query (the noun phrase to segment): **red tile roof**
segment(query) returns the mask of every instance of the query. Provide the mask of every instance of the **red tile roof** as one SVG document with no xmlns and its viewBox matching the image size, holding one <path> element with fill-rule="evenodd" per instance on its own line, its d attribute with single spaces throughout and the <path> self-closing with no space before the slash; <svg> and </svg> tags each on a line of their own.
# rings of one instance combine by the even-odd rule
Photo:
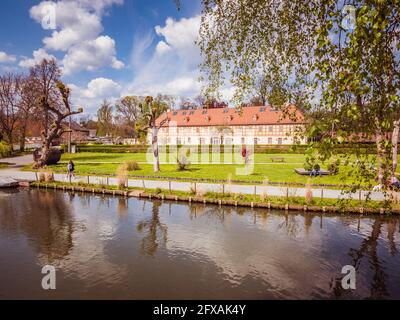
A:
<svg viewBox="0 0 400 320">
<path fill-rule="evenodd" d="M 252 107 L 243 107 L 240 112 L 234 108 L 215 108 L 207 109 L 185 110 L 173 110 L 168 112 L 167 116 L 170 122 L 172 121 L 176 122 L 177 126 L 215 126 L 238 125 L 255 125 L 278 124 L 296 124 L 305 123 L 304 116 L 302 112 L 294 106 L 290 106 L 287 113 L 273 109 L 269 106 L 264 107 L 260 106 L 254 106 Z M 158 125 L 163 118 L 164 120 L 167 114 L 162 114 L 156 121 Z M 163 125 L 167 126 L 168 124 Z"/>
</svg>

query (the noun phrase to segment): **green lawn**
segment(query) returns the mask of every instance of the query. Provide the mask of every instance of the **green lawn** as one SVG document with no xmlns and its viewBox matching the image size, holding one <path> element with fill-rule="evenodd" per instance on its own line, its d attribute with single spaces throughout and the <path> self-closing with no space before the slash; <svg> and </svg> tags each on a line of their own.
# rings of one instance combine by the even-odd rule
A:
<svg viewBox="0 0 400 320">
<path fill-rule="evenodd" d="M 146 162 L 146 153 L 79 153 L 75 154 L 64 154 L 61 161 L 64 162 L 70 159 L 77 163 L 86 162 L 97 163 L 95 162 L 116 163 L 122 163 L 128 160 L 134 160 L 140 162 Z M 305 155 L 299 154 L 255 154 L 254 161 L 256 163 L 270 163 L 272 162 L 271 158 L 276 157 L 284 157 L 284 163 L 295 163 L 301 166 L 305 161 Z M 224 155 L 221 154 L 216 156 L 209 153 L 206 157 L 210 162 L 215 162 L 215 156 L 220 162 L 224 162 Z M 176 155 L 167 156 L 164 157 L 168 162 L 175 163 L 176 161 Z M 193 160 L 192 163 L 196 161 L 203 160 L 200 156 L 192 155 Z M 233 156 L 227 158 L 230 160 L 234 160 Z M 164 156 L 160 153 L 160 159 Z M 152 157 L 150 154 L 150 160 Z M 241 157 L 239 154 L 239 160 Z"/>
<path fill-rule="evenodd" d="M 76 174 L 81 175 L 115 175 L 120 164 L 128 160 L 134 160 L 140 163 L 140 170 L 132 171 L 128 172 L 130 176 L 153 176 L 177 178 L 199 178 L 213 180 L 226 180 L 230 178 L 233 180 L 239 180 L 247 182 L 260 181 L 299 183 L 305 184 L 311 179 L 307 176 L 302 176 L 294 172 L 294 168 L 302 168 L 305 161 L 305 155 L 293 154 L 256 154 L 255 159 L 254 172 L 249 175 L 241 175 L 237 174 L 236 169 L 245 167 L 243 165 L 227 164 L 191 164 L 187 170 L 183 171 L 178 170 L 176 164 L 161 164 L 161 171 L 157 173 L 153 172 L 152 164 L 146 162 L 146 154 L 142 153 L 131 153 L 127 154 L 115 153 L 80 153 L 76 154 L 63 154 L 61 163 L 50 167 L 56 172 L 66 172 L 66 164 L 69 159 L 74 159 Z M 312 178 L 311 184 L 334 184 L 339 185 L 348 184 L 352 184 L 352 181 L 348 180 L 345 175 L 347 169 L 342 169 L 343 174 Z M 271 162 L 271 157 L 283 157 L 286 162 Z M 31 168 L 26 167 L 25 170 L 31 170 Z M 175 158 L 171 161 L 175 163 Z"/>
</svg>

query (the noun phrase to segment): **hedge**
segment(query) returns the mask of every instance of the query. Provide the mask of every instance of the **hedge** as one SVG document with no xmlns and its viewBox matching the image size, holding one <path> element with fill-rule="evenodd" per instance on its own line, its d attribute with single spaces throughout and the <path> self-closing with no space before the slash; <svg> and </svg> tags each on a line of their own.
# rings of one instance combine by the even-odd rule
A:
<svg viewBox="0 0 400 320">
<path fill-rule="evenodd" d="M 10 156 L 12 152 L 12 150 L 10 146 L 6 143 L 2 141 L 0 141 L 0 158 L 3 157 Z"/>
<path fill-rule="evenodd" d="M 145 153 L 152 147 L 148 145 L 77 145 L 77 152 L 107 153 Z M 284 154 L 290 153 L 295 154 L 305 154 L 307 147 L 306 145 L 256 145 L 254 148 L 254 153 L 267 154 L 277 154 L 281 153 Z M 355 149 L 359 150 L 364 153 L 371 154 L 376 154 L 376 149 L 374 144 L 364 144 L 360 145 L 348 144 L 343 144 L 343 145 L 335 149 L 335 153 L 354 153 Z M 205 149 L 212 153 L 215 149 L 216 145 L 205 145 L 201 146 L 195 145 L 188 145 L 184 147 L 190 148 L 192 152 L 200 152 Z M 165 150 L 168 154 L 171 146 L 166 146 Z M 224 146 L 219 146 L 220 153 L 224 151 Z M 180 148 L 184 146 L 180 145 L 175 147 Z M 160 147 L 160 153 L 164 149 Z"/>
</svg>

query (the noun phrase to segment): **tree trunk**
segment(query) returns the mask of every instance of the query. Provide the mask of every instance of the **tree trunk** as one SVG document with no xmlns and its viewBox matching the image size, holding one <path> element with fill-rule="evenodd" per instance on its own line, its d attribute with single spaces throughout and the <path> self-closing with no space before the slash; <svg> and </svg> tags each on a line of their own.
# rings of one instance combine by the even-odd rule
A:
<svg viewBox="0 0 400 320">
<path fill-rule="evenodd" d="M 160 170 L 159 160 L 158 147 L 158 129 L 155 127 L 153 127 L 152 130 L 152 146 L 154 159 L 153 162 L 153 171 L 155 172 L 159 172 Z"/>
<path fill-rule="evenodd" d="M 384 133 L 380 132 L 382 131 L 377 131 L 376 135 L 377 155 L 377 161 L 378 169 L 377 182 L 383 186 L 386 186 L 387 182 L 385 178 L 385 173 L 387 173 L 387 167 L 386 169 L 387 161 L 387 150 L 384 145 L 385 139 Z"/>
<path fill-rule="evenodd" d="M 41 149 L 41 156 L 39 160 L 37 162 L 36 166 L 40 168 L 46 165 L 48 161 L 50 156 L 51 148 L 49 143 L 44 142 L 44 143 Z"/>
<path fill-rule="evenodd" d="M 395 174 L 397 167 L 397 162 L 398 146 L 398 142 L 400 127 L 400 119 L 395 121 L 394 122 L 394 127 L 392 135 L 392 175 L 396 175 Z"/>
<path fill-rule="evenodd" d="M 26 125 L 24 125 L 21 127 L 20 134 L 20 150 L 21 152 L 25 151 L 25 145 L 26 129 Z"/>
<path fill-rule="evenodd" d="M 6 134 L 8 142 L 7 140 L 7 142 L 9 145 L 11 149 L 11 151 L 14 151 L 13 140 L 13 136 L 12 132 L 7 132 Z"/>
</svg>

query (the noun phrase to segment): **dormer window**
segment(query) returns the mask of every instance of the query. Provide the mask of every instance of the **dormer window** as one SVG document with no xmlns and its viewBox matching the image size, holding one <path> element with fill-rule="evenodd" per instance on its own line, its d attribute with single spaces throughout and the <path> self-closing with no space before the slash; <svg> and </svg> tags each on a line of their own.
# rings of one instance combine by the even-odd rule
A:
<svg viewBox="0 0 400 320">
<path fill-rule="evenodd" d="M 253 121 L 257 121 L 259 118 L 258 114 L 254 114 L 256 115 L 253 115 Z"/>
<path fill-rule="evenodd" d="M 211 119 L 210 116 L 206 116 L 205 119 L 206 122 L 210 122 Z"/>
</svg>

